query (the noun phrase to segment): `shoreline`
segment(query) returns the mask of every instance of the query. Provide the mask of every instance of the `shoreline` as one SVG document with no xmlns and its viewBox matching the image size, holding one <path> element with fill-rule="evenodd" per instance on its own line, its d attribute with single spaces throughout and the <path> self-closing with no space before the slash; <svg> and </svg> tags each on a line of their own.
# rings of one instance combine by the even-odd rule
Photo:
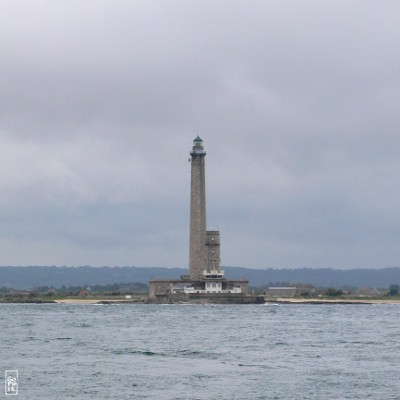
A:
<svg viewBox="0 0 400 400">
<path fill-rule="evenodd" d="M 279 298 L 275 299 L 266 299 L 264 304 L 312 304 L 316 305 L 327 304 L 344 304 L 342 305 L 351 304 L 400 304 L 400 300 L 380 299 L 373 300 L 371 299 L 307 299 L 285 298 Z M 100 299 L 61 299 L 59 300 L 55 300 L 54 299 L 55 303 L 63 304 L 108 304 L 112 303 L 123 304 L 148 304 L 143 302 L 124 300 Z M 188 302 L 187 304 L 200 304 L 202 303 Z"/>
<path fill-rule="evenodd" d="M 266 304 L 272 304 L 276 303 L 281 304 L 313 304 L 317 305 L 322 304 L 344 304 L 342 305 L 351 304 L 400 304 L 400 300 L 380 299 L 307 299 L 285 298 L 278 298 L 276 299 L 266 299 Z"/>
<path fill-rule="evenodd" d="M 118 304 L 143 304 L 143 302 L 141 301 L 124 300 L 120 299 L 58 299 L 53 301 L 55 302 L 53 303 L 64 304 L 109 304 L 113 303 Z"/>
<path fill-rule="evenodd" d="M 400 304 L 400 299 L 322 299 L 312 298 L 314 299 L 294 298 L 265 298 L 265 304 L 290 304 L 299 305 L 303 304 L 320 305 L 330 305 L 341 304 L 339 305 L 367 304 L 371 305 L 375 304 Z M 95 304 L 131 304 L 158 304 L 156 303 L 148 303 L 147 301 L 139 300 L 140 301 L 131 300 L 102 298 L 94 299 L 74 299 L 66 298 L 64 299 L 56 299 L 48 300 L 40 299 L 34 300 L 30 299 L 26 301 L 19 299 L 14 301 L 0 302 L 0 304 L 69 304 L 82 305 L 86 304 L 90 305 Z M 194 301 L 195 302 L 182 302 L 182 304 L 211 304 L 207 302 L 203 303 Z M 225 303 L 229 305 L 233 303 Z"/>
</svg>

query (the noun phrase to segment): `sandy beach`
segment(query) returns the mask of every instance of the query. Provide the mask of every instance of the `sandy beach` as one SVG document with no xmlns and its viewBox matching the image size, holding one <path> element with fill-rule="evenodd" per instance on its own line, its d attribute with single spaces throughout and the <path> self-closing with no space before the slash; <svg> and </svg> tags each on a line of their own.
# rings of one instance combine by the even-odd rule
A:
<svg viewBox="0 0 400 400">
<path fill-rule="evenodd" d="M 308 304 L 400 304 L 400 300 L 380 299 L 307 299 L 285 298 L 279 298 L 272 300 L 266 299 L 266 303 L 270 303 L 301 304 L 299 303 Z"/>
<path fill-rule="evenodd" d="M 75 304 L 96 304 L 101 302 L 105 302 L 109 303 L 114 302 L 122 303 L 126 302 L 127 303 L 132 303 L 129 301 L 120 300 L 100 299 L 58 299 L 60 300 L 55 300 L 56 303 Z"/>
</svg>

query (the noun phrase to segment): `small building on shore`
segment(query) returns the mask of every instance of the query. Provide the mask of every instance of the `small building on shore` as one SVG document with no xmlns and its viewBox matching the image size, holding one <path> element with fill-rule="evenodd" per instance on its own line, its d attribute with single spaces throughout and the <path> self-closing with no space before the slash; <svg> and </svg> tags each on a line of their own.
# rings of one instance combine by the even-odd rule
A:
<svg viewBox="0 0 400 400">
<path fill-rule="evenodd" d="M 288 287 L 269 287 L 265 293 L 266 297 L 273 297 L 273 298 L 277 297 L 286 298 L 290 298 L 296 296 L 298 293 L 298 288 L 296 287 L 286 286 Z"/>
</svg>

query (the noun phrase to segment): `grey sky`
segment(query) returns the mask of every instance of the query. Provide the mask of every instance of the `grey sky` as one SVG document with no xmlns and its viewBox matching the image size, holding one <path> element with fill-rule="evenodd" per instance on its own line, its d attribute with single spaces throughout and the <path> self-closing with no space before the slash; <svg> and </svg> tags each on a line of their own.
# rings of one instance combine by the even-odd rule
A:
<svg viewBox="0 0 400 400">
<path fill-rule="evenodd" d="M 36 1 L 0 0 L 0 265 L 119 265 L 187 267 L 188 255 L 190 165 L 187 160 L 197 128 L 206 148 L 208 226 L 220 227 L 222 265 L 257 267 L 387 267 L 400 265 L 400 117 L 400 3 L 395 1 L 101 1 Z"/>
</svg>

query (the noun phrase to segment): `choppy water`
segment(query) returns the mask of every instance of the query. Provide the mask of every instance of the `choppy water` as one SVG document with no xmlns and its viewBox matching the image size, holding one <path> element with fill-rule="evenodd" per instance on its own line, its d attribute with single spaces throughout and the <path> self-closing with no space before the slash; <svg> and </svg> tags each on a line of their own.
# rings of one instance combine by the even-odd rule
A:
<svg viewBox="0 0 400 400">
<path fill-rule="evenodd" d="M 12 398 L 29 399 L 319 399 L 400 399 L 400 305 L 394 305 L 171 305 L 76 305 L 54 304 L 46 305 L 0 304 L 0 372 L 4 386 L 4 369 L 19 370 L 19 395 Z M 0 390 L 0 398 L 5 398 L 4 390 Z"/>
</svg>

